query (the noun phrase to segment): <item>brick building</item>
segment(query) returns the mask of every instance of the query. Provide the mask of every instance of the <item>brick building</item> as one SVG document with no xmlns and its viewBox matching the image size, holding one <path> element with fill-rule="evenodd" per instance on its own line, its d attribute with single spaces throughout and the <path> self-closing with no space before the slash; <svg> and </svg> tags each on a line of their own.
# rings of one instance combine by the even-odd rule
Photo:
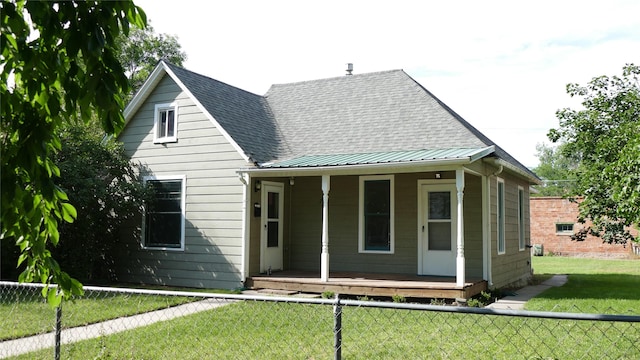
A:
<svg viewBox="0 0 640 360">
<path fill-rule="evenodd" d="M 628 257 L 633 254 L 631 244 L 624 245 L 603 243 L 601 238 L 590 235 L 583 241 L 576 241 L 571 239 L 571 235 L 584 228 L 589 224 L 578 223 L 578 204 L 561 197 L 531 197 L 530 202 L 531 224 L 531 245 L 543 244 L 544 256 L 551 253 L 566 256 L 603 257 L 620 258 Z M 637 235 L 637 231 L 632 231 L 632 234 Z"/>
</svg>

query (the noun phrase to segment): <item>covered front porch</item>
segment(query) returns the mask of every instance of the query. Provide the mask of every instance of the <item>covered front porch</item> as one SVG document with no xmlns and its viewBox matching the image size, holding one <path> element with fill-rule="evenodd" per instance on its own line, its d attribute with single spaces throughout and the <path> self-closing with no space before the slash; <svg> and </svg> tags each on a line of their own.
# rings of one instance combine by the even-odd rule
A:
<svg viewBox="0 0 640 360">
<path fill-rule="evenodd" d="M 487 186 L 486 172 L 495 169 L 483 163 L 473 163 L 474 156 L 458 163 L 438 163 L 402 164 L 391 167 L 346 167 L 327 169 L 268 168 L 249 170 L 241 174 L 247 187 L 247 210 L 245 214 L 244 278 L 246 287 L 320 293 L 327 291 L 345 295 L 392 296 L 431 298 L 469 298 L 488 288 L 490 281 Z M 481 155 L 492 149 L 482 149 Z"/>
<path fill-rule="evenodd" d="M 455 299 L 461 298 L 468 299 L 487 289 L 487 281 L 480 279 L 467 279 L 463 286 L 457 286 L 455 277 L 431 276 L 399 274 L 385 274 L 350 272 L 331 272 L 327 281 L 322 280 L 319 273 L 308 271 L 281 271 L 266 275 L 259 275 L 248 278 L 246 286 L 253 289 L 268 289 L 292 291 L 306 293 L 322 293 L 326 291 L 330 291 L 336 294 L 345 295 L 377 297 L 391 297 L 395 295 L 414 298 Z"/>
</svg>

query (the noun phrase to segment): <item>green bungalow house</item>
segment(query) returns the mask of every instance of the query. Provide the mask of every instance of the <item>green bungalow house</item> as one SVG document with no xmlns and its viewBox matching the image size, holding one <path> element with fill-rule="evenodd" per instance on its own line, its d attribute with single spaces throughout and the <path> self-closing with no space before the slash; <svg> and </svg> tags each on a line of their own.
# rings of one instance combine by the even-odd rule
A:
<svg viewBox="0 0 640 360">
<path fill-rule="evenodd" d="M 125 110 L 126 126 L 119 136 L 132 160 L 145 166 L 144 179 L 155 189 L 156 206 L 146 209 L 140 220 L 141 237 L 125 243 L 119 256 L 119 276 L 122 281 L 206 288 L 234 288 L 247 287 L 320 292 L 328 290 L 343 294 L 416 296 L 421 297 L 470 297 L 484 289 L 521 284 L 531 277 L 530 252 L 529 185 L 540 183 L 538 177 L 448 107 L 401 69 L 272 86 L 263 97 L 161 61 Z"/>
</svg>

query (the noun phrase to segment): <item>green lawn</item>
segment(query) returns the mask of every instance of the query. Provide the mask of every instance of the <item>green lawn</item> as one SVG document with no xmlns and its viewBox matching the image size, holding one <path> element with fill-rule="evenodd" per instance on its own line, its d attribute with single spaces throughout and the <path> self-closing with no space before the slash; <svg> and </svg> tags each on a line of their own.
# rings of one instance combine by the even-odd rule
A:
<svg viewBox="0 0 640 360">
<path fill-rule="evenodd" d="M 528 310 L 622 314 L 631 314 L 640 315 L 640 260 L 610 260 L 560 257 L 533 257 L 532 262 L 535 274 L 565 274 L 569 275 L 567 284 L 561 287 L 550 289 L 528 302 L 525 307 Z"/>
<path fill-rule="evenodd" d="M 594 358 L 636 359 L 640 357 L 640 323 L 616 323 L 539 319 L 371 308 L 343 307 L 343 359 L 403 359 L 407 358 L 452 359 L 464 358 L 519 359 L 557 358 L 561 359 Z M 129 331 L 62 346 L 62 359 L 180 359 L 184 358 L 319 359 L 332 358 L 333 330 L 332 306 L 308 305 L 246 301 Z M 569 273 L 569 282 L 563 287 L 551 289 L 528 303 L 527 309 L 580 312 L 640 314 L 640 261 L 579 259 L 556 257 L 535 257 L 532 263 L 537 274 Z M 54 350 L 49 349 L 19 357 L 23 359 L 50 359 Z M 105 308 L 101 307 L 95 312 L 106 313 L 107 308 L 125 306 L 113 304 Z M 20 316 L 24 321 L 25 311 L 20 308 Z M 140 297 L 133 302 L 147 302 Z"/>
<path fill-rule="evenodd" d="M 89 297 L 64 302 L 62 309 L 63 314 L 62 323 L 64 328 L 90 324 L 114 318 L 142 313 L 183 303 L 193 299 L 182 297 L 156 296 L 107 293 L 94 293 L 88 293 Z M 55 311 L 40 294 L 40 289 L 32 288 L 24 288 L 21 292 L 10 297 L 4 295 L 8 293 L 6 290 L 1 293 L 0 304 L 0 340 L 12 339 L 31 335 L 49 332 L 55 330 Z"/>
<path fill-rule="evenodd" d="M 640 260 L 612 259 L 573 258 L 571 257 L 545 256 L 539 257 L 535 255 L 532 259 L 532 266 L 536 274 L 599 274 L 616 273 L 634 275 L 640 275 Z"/>
<path fill-rule="evenodd" d="M 343 312 L 343 359 L 481 359 L 602 358 L 635 359 L 640 351 L 634 342 L 640 337 L 640 327 L 628 323 L 616 324 L 552 320 L 370 308 L 344 307 Z M 325 305 L 309 305 L 253 302 L 247 301 L 117 334 L 63 346 L 61 354 L 64 359 L 185 359 L 200 358 L 235 359 L 332 359 L 333 329 L 332 307 Z M 52 349 L 19 357 L 23 359 L 51 359 Z M 612 331 L 628 334 L 614 338 L 602 335 Z"/>
</svg>

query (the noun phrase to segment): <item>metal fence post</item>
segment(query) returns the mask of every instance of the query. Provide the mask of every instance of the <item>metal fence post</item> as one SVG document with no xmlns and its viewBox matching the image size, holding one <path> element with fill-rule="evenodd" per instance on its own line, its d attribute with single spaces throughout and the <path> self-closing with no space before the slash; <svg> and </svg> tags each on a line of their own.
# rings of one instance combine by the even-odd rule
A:
<svg viewBox="0 0 640 360">
<path fill-rule="evenodd" d="M 340 299 L 336 294 L 336 300 L 335 304 L 333 308 L 334 320 L 334 360 L 341 360 L 342 340 L 342 308 L 340 304 Z"/>
<path fill-rule="evenodd" d="M 55 335 L 55 354 L 54 356 L 55 360 L 60 360 L 61 335 L 61 331 L 62 323 L 61 325 L 62 311 L 62 304 L 60 304 L 60 305 L 56 307 L 56 312 Z"/>
</svg>

